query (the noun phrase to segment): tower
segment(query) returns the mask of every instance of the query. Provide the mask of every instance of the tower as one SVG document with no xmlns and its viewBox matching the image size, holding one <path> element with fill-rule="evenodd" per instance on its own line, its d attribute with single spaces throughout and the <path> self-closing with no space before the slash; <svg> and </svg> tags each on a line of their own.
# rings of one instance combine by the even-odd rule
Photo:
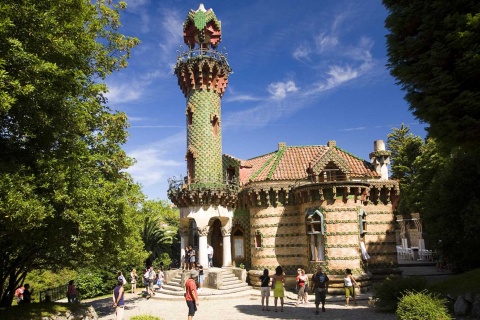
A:
<svg viewBox="0 0 480 320">
<path fill-rule="evenodd" d="M 203 266 L 207 266 L 207 238 L 214 225 L 222 229 L 215 233 L 221 235 L 223 239 L 217 249 L 222 251 L 215 257 L 222 256 L 221 266 L 231 266 L 230 237 L 231 222 L 233 215 L 233 207 L 236 202 L 237 194 L 230 184 L 226 183 L 222 161 L 222 142 L 221 99 L 224 93 L 228 82 L 228 78 L 232 71 L 226 59 L 226 55 L 216 50 L 221 40 L 221 23 L 216 17 L 212 9 L 206 10 L 202 3 L 197 10 L 190 10 L 183 25 L 184 41 L 188 48 L 178 55 L 174 71 L 178 79 L 178 83 L 186 99 L 186 111 L 187 145 L 185 157 L 187 165 L 187 174 L 183 181 L 170 180 L 170 186 L 168 192 L 169 199 L 180 208 L 182 246 L 191 245 L 191 239 L 198 235 L 199 260 Z"/>
</svg>

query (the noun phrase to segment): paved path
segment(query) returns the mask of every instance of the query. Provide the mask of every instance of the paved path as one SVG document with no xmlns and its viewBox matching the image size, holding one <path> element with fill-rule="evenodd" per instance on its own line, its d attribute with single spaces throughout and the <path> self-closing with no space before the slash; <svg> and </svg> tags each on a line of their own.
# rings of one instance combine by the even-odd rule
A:
<svg viewBox="0 0 480 320">
<path fill-rule="evenodd" d="M 273 297 L 270 297 L 270 311 L 262 311 L 259 290 L 253 290 L 251 295 L 236 296 L 232 294 L 227 297 L 215 296 L 208 296 L 200 297 L 200 304 L 194 320 L 213 320 L 217 319 L 226 320 L 277 319 L 321 319 L 338 320 L 342 319 L 349 320 L 394 320 L 396 315 L 381 313 L 368 306 L 368 300 L 369 294 L 362 294 L 358 297 L 360 305 L 347 307 L 342 296 L 327 296 L 326 312 L 315 316 L 315 308 L 313 303 L 295 307 L 294 293 L 289 293 L 285 301 L 284 312 L 274 312 Z M 127 293 L 126 297 L 125 320 L 127 320 L 136 315 L 153 315 L 165 320 L 186 320 L 188 309 L 184 300 L 160 295 L 147 301 L 138 295 Z M 407 262 L 408 266 L 401 267 L 405 275 L 422 275 L 434 281 L 448 276 L 448 272 L 437 272 L 435 266 L 419 266 Z M 112 304 L 111 298 L 91 301 L 101 320 L 114 319 Z M 314 296 L 310 296 L 310 301 Z"/>
<path fill-rule="evenodd" d="M 296 307 L 294 305 L 295 300 L 285 299 L 284 312 L 275 312 L 273 306 L 270 307 L 270 311 L 262 311 L 261 304 L 261 297 L 257 294 L 248 296 L 224 299 L 210 299 L 206 297 L 200 300 L 200 304 L 194 319 L 199 320 L 206 319 L 236 320 L 259 319 L 327 319 L 334 320 L 338 319 L 375 320 L 395 320 L 395 314 L 386 314 L 378 312 L 367 305 L 368 301 L 364 299 L 359 300 L 359 305 L 346 307 L 344 301 L 339 297 L 331 297 L 326 305 L 326 312 L 315 316 L 315 308 L 313 303 Z M 166 320 L 186 319 L 188 310 L 184 300 L 165 300 L 154 298 L 147 300 L 136 295 L 128 294 L 125 311 L 125 320 L 136 315 L 150 315 L 159 317 Z M 114 319 L 111 299 L 91 301 L 101 320 Z M 270 305 L 274 304 L 271 296 Z"/>
</svg>

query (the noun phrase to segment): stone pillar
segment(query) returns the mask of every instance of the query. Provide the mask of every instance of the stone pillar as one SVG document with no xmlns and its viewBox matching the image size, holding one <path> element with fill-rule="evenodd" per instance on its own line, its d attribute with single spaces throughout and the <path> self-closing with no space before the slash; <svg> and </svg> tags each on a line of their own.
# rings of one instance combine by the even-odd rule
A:
<svg viewBox="0 0 480 320">
<path fill-rule="evenodd" d="M 223 267 L 230 267 L 232 266 L 231 245 L 231 225 L 230 223 L 226 226 L 222 227 L 221 232 L 222 232 L 223 240 Z"/>
<path fill-rule="evenodd" d="M 199 245 L 198 260 L 202 266 L 206 269 L 208 268 L 208 264 L 207 245 L 207 238 L 209 231 L 210 227 L 208 225 L 202 228 L 198 228 L 199 240 Z"/>
<path fill-rule="evenodd" d="M 182 258 L 182 251 L 184 255 L 185 254 L 187 254 L 183 251 L 185 251 L 185 247 L 189 245 L 188 241 L 189 239 L 189 228 L 188 226 L 184 226 L 179 228 L 180 240 L 181 242 L 180 247 L 181 245 L 179 256 L 180 267 L 181 265 L 182 267 L 185 260 L 183 256 Z"/>
<path fill-rule="evenodd" d="M 374 143 L 374 151 L 370 155 L 370 160 L 376 171 L 381 176 L 381 180 L 388 180 L 388 165 L 390 162 L 390 158 L 391 152 L 385 149 L 385 144 L 383 140 L 375 140 Z"/>
</svg>

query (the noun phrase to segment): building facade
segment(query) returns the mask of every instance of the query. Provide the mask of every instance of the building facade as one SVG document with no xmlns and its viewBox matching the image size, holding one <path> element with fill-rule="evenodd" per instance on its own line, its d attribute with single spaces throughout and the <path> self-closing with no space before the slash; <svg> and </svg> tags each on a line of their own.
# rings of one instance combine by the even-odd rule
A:
<svg viewBox="0 0 480 320">
<path fill-rule="evenodd" d="M 201 4 L 198 10 L 191 10 L 183 26 L 185 44 L 189 47 L 179 55 L 175 69 L 179 85 L 186 98 L 187 147 L 185 156 L 187 167 L 185 179 L 171 179 L 168 194 L 171 201 L 180 208 L 181 236 L 182 246 L 191 245 L 198 247 L 200 263 L 207 266 L 207 242 L 214 247 L 214 267 L 227 267 L 243 265 L 250 269 L 262 270 L 266 268 L 272 270 L 280 264 L 287 273 L 295 274 L 299 266 L 311 272 L 320 264 L 330 275 L 343 274 L 345 268 L 351 268 L 357 275 L 369 270 L 397 267 L 394 208 L 399 198 L 399 184 L 388 179 L 389 152 L 382 140 L 376 140 L 368 162 L 338 147 L 334 141 L 328 141 L 326 145 L 306 146 L 288 146 L 281 142 L 275 151 L 245 160 L 222 154 L 221 98 L 226 88 L 231 69 L 224 54 L 216 50 L 221 38 L 221 24 L 211 9 L 207 10 Z"/>
</svg>

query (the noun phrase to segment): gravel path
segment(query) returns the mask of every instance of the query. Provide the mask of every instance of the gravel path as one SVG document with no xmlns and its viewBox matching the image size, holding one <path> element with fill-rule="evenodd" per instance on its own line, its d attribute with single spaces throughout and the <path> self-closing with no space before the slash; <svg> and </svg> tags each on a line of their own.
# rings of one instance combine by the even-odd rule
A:
<svg viewBox="0 0 480 320">
<path fill-rule="evenodd" d="M 342 301 L 327 301 L 325 314 L 320 311 L 320 315 L 315 315 L 315 308 L 313 302 L 306 305 L 294 306 L 294 301 L 286 299 L 284 308 L 284 312 L 274 312 L 274 307 L 270 307 L 270 311 L 262 311 L 261 306 L 261 301 L 259 296 L 249 296 L 230 299 L 224 299 L 200 300 L 200 304 L 197 312 L 194 317 L 194 320 L 210 319 L 233 320 L 262 319 L 326 319 L 333 320 L 342 319 L 349 320 L 353 319 L 358 320 L 395 320 L 395 314 L 387 314 L 378 312 L 368 306 L 366 300 L 360 300 L 358 306 L 354 306 L 346 307 Z M 125 312 L 125 320 L 127 320 L 136 315 L 150 315 L 159 317 L 165 320 L 175 320 L 179 319 L 184 320 L 187 318 L 187 307 L 185 301 L 181 300 L 170 301 L 153 298 L 149 300 L 128 294 Z M 100 320 L 115 319 L 110 299 L 103 299 L 90 302 L 96 308 Z M 269 304 L 273 305 L 273 299 L 271 296 Z"/>
</svg>

